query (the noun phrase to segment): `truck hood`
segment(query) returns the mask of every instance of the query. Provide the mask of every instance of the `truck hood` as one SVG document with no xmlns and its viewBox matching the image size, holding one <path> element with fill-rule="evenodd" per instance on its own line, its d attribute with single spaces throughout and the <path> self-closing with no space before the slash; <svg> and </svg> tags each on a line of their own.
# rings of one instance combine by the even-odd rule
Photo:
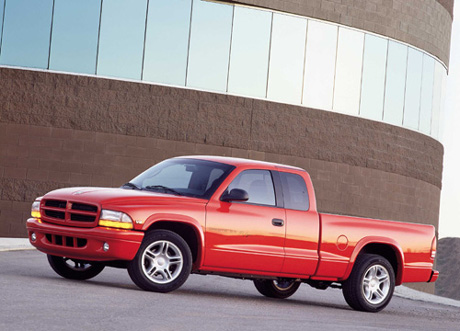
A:
<svg viewBox="0 0 460 331">
<path fill-rule="evenodd" d="M 71 188 L 65 188 L 52 191 L 46 194 L 43 198 L 48 199 L 66 200 L 74 202 L 78 202 L 96 204 L 101 206 L 108 205 L 116 206 L 119 205 L 128 206 L 133 204 L 138 205 L 164 205 L 173 204 L 175 205 L 185 203 L 202 204 L 206 204 L 207 200 L 189 197 L 146 191 L 116 188 L 86 187 L 75 187 Z"/>
</svg>

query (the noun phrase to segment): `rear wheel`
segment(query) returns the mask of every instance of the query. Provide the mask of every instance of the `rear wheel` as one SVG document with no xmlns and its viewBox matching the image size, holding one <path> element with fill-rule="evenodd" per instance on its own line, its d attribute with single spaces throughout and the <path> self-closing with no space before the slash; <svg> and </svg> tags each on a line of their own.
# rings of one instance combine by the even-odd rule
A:
<svg viewBox="0 0 460 331">
<path fill-rule="evenodd" d="M 253 281 L 256 288 L 262 295 L 273 298 L 277 298 L 282 299 L 287 298 L 291 296 L 296 292 L 300 285 L 300 283 L 290 279 L 270 280 L 258 279 Z"/>
<path fill-rule="evenodd" d="M 382 256 L 371 254 L 363 254 L 358 257 L 349 278 L 343 284 L 343 295 L 348 304 L 355 310 L 370 312 L 376 312 L 380 311 L 387 306 L 391 299 L 394 291 L 395 281 L 394 271 L 390 263 Z"/>
<path fill-rule="evenodd" d="M 48 261 L 50 265 L 55 272 L 61 276 L 65 278 L 79 280 L 84 280 L 92 278 L 96 276 L 106 267 L 102 264 L 91 262 L 84 261 L 51 255 L 47 255 Z"/>
<path fill-rule="evenodd" d="M 132 280 L 136 285 L 145 290 L 164 293 L 172 291 L 180 287 L 187 279 L 191 271 L 192 263 L 192 255 L 189 247 L 183 238 L 176 233 L 166 230 L 156 230 L 146 235 L 135 257 L 128 265 L 128 272 Z"/>
</svg>

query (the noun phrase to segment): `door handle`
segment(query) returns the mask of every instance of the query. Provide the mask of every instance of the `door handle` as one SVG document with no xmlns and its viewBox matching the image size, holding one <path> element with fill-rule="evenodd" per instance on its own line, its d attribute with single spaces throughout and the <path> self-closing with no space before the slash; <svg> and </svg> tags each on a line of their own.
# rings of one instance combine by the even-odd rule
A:
<svg viewBox="0 0 460 331">
<path fill-rule="evenodd" d="M 275 226 L 276 226 L 280 227 L 284 225 L 284 221 L 282 219 L 278 219 L 274 218 L 273 220 L 272 218 L 272 225 Z"/>
</svg>

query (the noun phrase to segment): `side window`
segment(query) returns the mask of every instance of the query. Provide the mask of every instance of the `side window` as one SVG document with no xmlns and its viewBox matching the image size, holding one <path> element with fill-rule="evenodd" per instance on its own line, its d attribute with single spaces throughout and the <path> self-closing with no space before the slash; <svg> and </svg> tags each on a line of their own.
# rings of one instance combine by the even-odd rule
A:
<svg viewBox="0 0 460 331">
<path fill-rule="evenodd" d="M 280 176 L 283 190 L 284 202 L 284 206 L 286 209 L 290 209 L 306 211 L 309 209 L 309 198 L 307 188 L 304 179 L 299 175 L 290 173 L 280 172 Z"/>
<path fill-rule="evenodd" d="M 249 198 L 247 203 L 267 205 L 271 206 L 275 206 L 276 202 L 273 182 L 272 177 L 270 171 L 264 170 L 246 170 L 239 174 L 232 182 L 228 187 L 228 191 L 237 188 L 242 189 L 248 192 Z"/>
</svg>

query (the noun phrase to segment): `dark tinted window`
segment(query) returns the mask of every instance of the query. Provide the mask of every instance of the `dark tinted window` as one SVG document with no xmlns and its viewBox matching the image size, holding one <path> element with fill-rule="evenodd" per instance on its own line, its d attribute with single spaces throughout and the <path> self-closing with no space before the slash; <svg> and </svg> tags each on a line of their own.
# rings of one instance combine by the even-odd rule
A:
<svg viewBox="0 0 460 331">
<path fill-rule="evenodd" d="M 129 182 L 135 185 L 140 189 L 148 191 L 156 191 L 162 193 L 174 193 L 186 196 L 209 199 L 228 174 L 235 168 L 230 165 L 209 161 L 185 158 L 185 159 L 178 158 L 166 160 L 150 168 Z"/>
<path fill-rule="evenodd" d="M 280 172 L 280 176 L 282 184 L 284 200 L 284 205 L 286 209 L 291 209 L 307 211 L 309 208 L 309 200 L 307 188 L 304 179 L 299 175 L 290 173 Z"/>
<path fill-rule="evenodd" d="M 276 202 L 274 189 L 273 182 L 270 171 L 264 170 L 246 170 L 239 174 L 228 187 L 228 191 L 229 191 L 235 188 L 242 189 L 248 192 L 249 198 L 248 203 L 275 206 Z"/>
</svg>

